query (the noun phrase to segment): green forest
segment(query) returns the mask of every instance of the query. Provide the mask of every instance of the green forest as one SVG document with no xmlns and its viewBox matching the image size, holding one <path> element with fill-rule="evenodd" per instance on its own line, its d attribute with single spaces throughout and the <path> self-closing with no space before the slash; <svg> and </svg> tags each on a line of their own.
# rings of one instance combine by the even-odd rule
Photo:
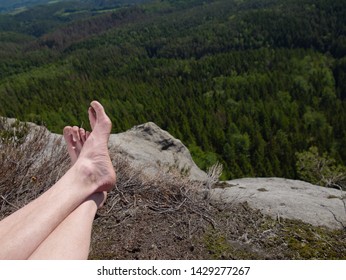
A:
<svg viewBox="0 0 346 280">
<path fill-rule="evenodd" d="M 223 179 L 258 176 L 271 176 L 298 178 L 297 155 L 314 147 L 322 154 L 328 154 L 339 165 L 346 165 L 346 0 L 200 0 L 100 1 L 52 1 L 48 4 L 34 6 L 20 12 L 0 14 L 0 115 L 43 124 L 50 130 L 60 133 L 66 124 L 88 126 L 86 109 L 91 100 L 96 99 L 103 103 L 112 120 L 114 133 L 120 132 L 151 120 L 188 146 L 197 164 L 204 169 L 218 161 L 224 165 Z"/>
</svg>

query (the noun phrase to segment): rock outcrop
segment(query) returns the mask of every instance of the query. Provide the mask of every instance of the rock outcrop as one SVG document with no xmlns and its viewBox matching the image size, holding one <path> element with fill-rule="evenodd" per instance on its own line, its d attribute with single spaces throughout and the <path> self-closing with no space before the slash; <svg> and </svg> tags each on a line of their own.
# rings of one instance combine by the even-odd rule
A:
<svg viewBox="0 0 346 280">
<path fill-rule="evenodd" d="M 212 199 L 225 203 L 248 202 L 251 207 L 259 210 L 263 213 L 271 216 L 276 219 L 285 218 L 299 220 L 317 226 L 325 226 L 334 229 L 338 229 L 346 227 L 346 192 L 314 185 L 303 181 L 278 178 L 244 178 L 235 180 L 227 181 L 223 188 L 216 188 L 212 190 L 211 195 Z"/>
<path fill-rule="evenodd" d="M 346 228 L 346 192 L 325 188 L 300 181 L 277 178 L 244 178 L 226 182 L 211 190 L 210 196 L 212 200 L 227 204 L 242 202 L 248 202 L 251 207 L 277 219 L 284 218 L 300 220 L 315 226 L 325 226 L 333 229 Z M 191 179 L 203 181 L 207 179 L 207 174 L 198 168 L 194 162 L 188 150 L 183 143 L 153 123 L 149 122 L 135 127 L 125 132 L 110 135 L 110 145 L 116 147 L 118 151 L 134 165 L 139 167 L 145 172 L 153 174 L 160 168 L 175 168 L 187 174 Z M 61 135 L 51 133 L 46 130 L 50 140 L 46 147 L 47 151 L 55 148 L 59 145 L 65 145 Z M 39 126 L 29 123 L 34 134 Z M 14 123 L 15 119 L 9 119 L 10 123 Z"/>
<path fill-rule="evenodd" d="M 206 173 L 197 167 L 192 158 L 189 151 L 180 140 L 176 139 L 166 131 L 163 130 L 154 123 L 150 122 L 136 126 L 126 132 L 117 134 L 112 134 L 110 137 L 110 144 L 120 148 L 120 151 L 134 164 L 140 166 L 144 169 L 145 172 L 153 173 L 157 168 L 168 168 L 173 167 L 187 174 L 192 180 L 205 180 L 207 177 Z"/>
<path fill-rule="evenodd" d="M 117 150 L 133 164 L 143 169 L 143 171 L 152 174 L 156 172 L 158 168 L 176 168 L 193 180 L 203 181 L 207 179 L 206 173 L 199 169 L 193 160 L 189 151 L 185 145 L 166 131 L 163 130 L 153 122 L 149 122 L 134 127 L 126 132 L 110 135 L 109 145 L 118 148 Z M 30 129 L 30 133 L 33 134 L 39 129 L 43 129 L 48 135 L 49 142 L 46 148 L 49 151 L 58 145 L 65 145 L 61 135 L 53 133 L 33 123 L 28 122 L 27 124 Z M 16 119 L 8 118 L 6 120 L 10 125 L 15 123 Z"/>
</svg>

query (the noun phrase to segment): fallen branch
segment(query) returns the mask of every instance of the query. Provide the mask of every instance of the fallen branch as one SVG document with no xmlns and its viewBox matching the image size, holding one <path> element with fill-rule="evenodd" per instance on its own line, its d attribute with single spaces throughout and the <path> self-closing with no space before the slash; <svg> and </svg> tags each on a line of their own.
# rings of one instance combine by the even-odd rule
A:
<svg viewBox="0 0 346 280">
<path fill-rule="evenodd" d="M 13 207 L 17 210 L 19 209 L 19 207 L 10 202 L 2 195 L 1 194 L 0 198 L 4 200 L 2 201 L 4 201 L 9 205 Z"/>
</svg>

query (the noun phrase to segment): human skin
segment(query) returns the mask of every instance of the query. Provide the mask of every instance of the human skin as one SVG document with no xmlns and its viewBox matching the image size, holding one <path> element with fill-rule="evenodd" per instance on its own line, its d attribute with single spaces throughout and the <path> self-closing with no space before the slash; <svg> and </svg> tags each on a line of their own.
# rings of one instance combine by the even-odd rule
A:
<svg viewBox="0 0 346 280">
<path fill-rule="evenodd" d="M 92 226 L 95 215 L 99 207 L 101 207 L 106 198 L 106 192 L 92 193 L 92 195 L 61 222 L 54 230 L 38 247 L 29 258 L 33 260 L 87 260 L 89 253 L 91 240 Z"/>
<path fill-rule="evenodd" d="M 0 259 L 26 259 L 30 257 L 40 245 L 72 212 L 77 211 L 78 216 L 82 214 L 90 218 L 84 221 L 91 225 L 90 221 L 91 213 L 95 212 L 100 201 L 99 193 L 107 192 L 114 186 L 116 178 L 114 170 L 108 152 L 108 142 L 111 129 L 111 122 L 100 103 L 93 101 L 88 111 L 89 119 L 91 125 L 92 131 L 85 140 L 79 154 L 73 159 L 74 163 L 62 178 L 47 191 L 39 197 L 0 222 Z M 77 209 L 81 205 L 85 205 L 85 208 Z"/>
<path fill-rule="evenodd" d="M 59 224 L 54 230 L 38 247 L 28 259 L 45 260 L 49 259 L 62 260 L 86 260 L 88 257 L 90 249 L 92 226 L 95 215 L 97 211 L 104 204 L 107 194 L 105 191 L 92 194 L 89 198 L 78 207 Z M 64 128 L 63 134 L 72 165 L 76 162 L 85 143 L 90 134 L 83 129 L 76 126 L 72 127 L 68 126 Z"/>
</svg>

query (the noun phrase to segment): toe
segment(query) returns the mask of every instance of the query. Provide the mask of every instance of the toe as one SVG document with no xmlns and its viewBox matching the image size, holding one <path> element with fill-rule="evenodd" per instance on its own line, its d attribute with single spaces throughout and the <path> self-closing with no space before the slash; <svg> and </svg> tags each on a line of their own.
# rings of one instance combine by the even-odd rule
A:
<svg viewBox="0 0 346 280">
<path fill-rule="evenodd" d="M 79 133 L 82 144 L 84 144 L 84 143 L 86 140 L 86 131 L 82 128 L 80 128 L 79 131 Z"/>
<path fill-rule="evenodd" d="M 72 134 L 74 142 L 76 142 L 80 141 L 79 127 L 75 126 L 72 128 Z"/>
<path fill-rule="evenodd" d="M 66 126 L 65 128 L 64 126 L 63 133 L 64 137 L 69 137 L 71 133 L 72 127 L 70 126 Z"/>
<path fill-rule="evenodd" d="M 93 122 L 91 122 L 91 124 L 94 130 L 98 125 L 98 129 L 102 130 L 102 132 L 110 133 L 112 125 L 112 124 L 109 118 L 106 114 L 103 106 L 97 101 L 93 101 L 91 102 L 92 114 L 92 118 Z"/>
<path fill-rule="evenodd" d="M 95 110 L 91 107 L 89 107 L 88 112 L 89 119 L 90 125 L 92 129 L 93 130 L 95 126 L 96 122 L 96 114 Z"/>
</svg>

